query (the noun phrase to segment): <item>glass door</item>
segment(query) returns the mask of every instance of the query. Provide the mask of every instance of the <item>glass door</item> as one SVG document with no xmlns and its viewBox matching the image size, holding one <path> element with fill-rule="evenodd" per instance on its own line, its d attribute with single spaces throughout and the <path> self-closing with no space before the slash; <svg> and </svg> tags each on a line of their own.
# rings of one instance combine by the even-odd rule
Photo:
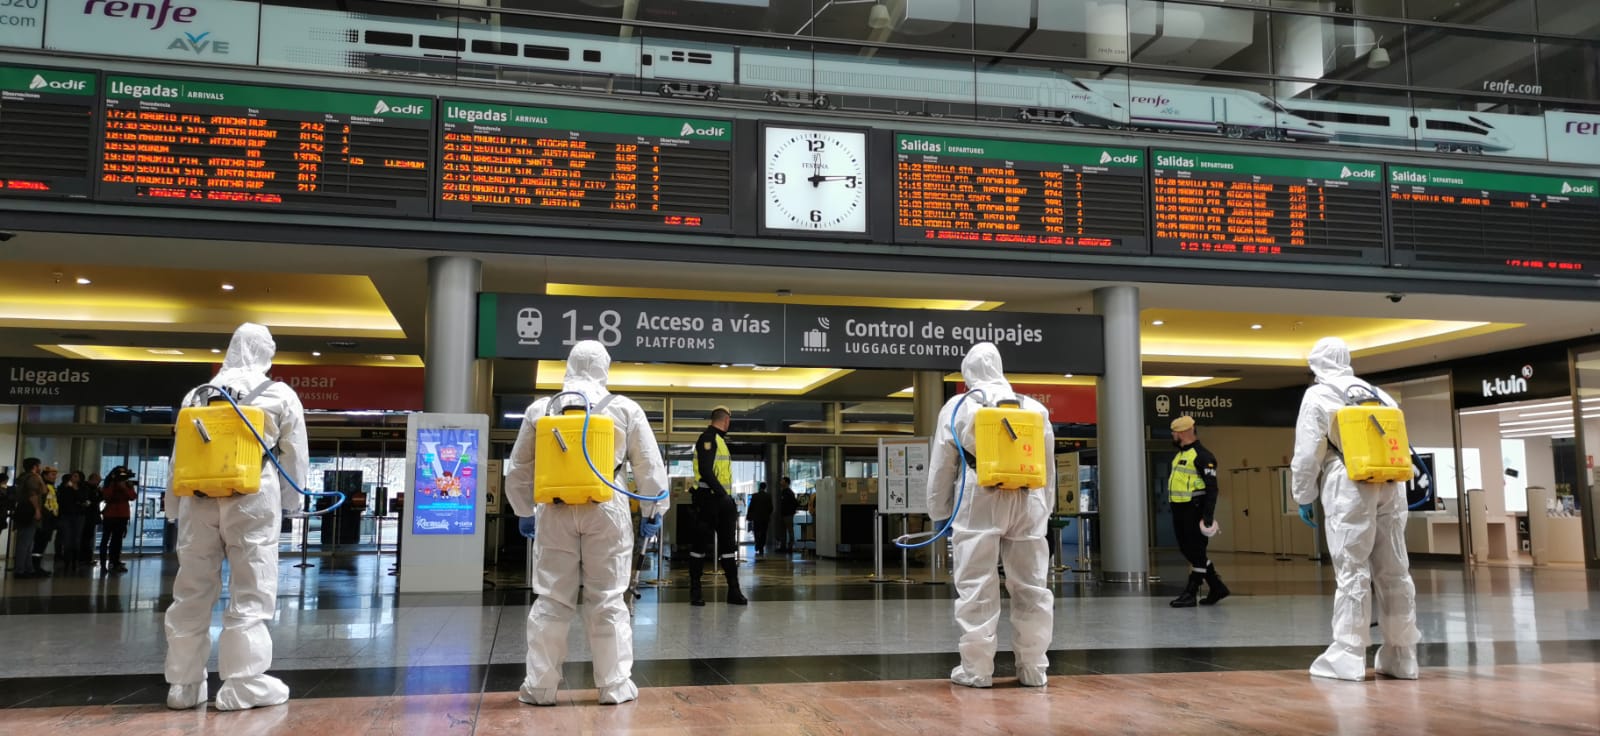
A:
<svg viewBox="0 0 1600 736">
<path fill-rule="evenodd" d="M 1573 408 L 1581 418 L 1576 427 L 1576 445 L 1571 462 L 1573 473 L 1570 483 L 1564 487 L 1558 484 L 1554 491 L 1552 520 L 1559 519 L 1550 541 L 1562 547 L 1561 556 L 1570 556 L 1581 545 L 1581 560 L 1591 567 L 1600 567 L 1600 525 L 1596 518 L 1596 486 L 1600 473 L 1596 468 L 1596 458 L 1600 456 L 1600 349 L 1574 352 L 1575 394 Z M 1567 538 L 1575 533 L 1577 542 Z"/>
</svg>

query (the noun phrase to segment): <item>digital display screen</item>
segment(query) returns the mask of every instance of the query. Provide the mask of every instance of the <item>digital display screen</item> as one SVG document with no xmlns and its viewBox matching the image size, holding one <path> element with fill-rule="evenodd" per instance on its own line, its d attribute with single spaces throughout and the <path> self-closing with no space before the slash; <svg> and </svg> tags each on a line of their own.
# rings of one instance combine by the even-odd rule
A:
<svg viewBox="0 0 1600 736">
<path fill-rule="evenodd" d="M 897 243 L 942 243 L 1042 248 L 1050 250 L 1140 254 L 1147 252 L 1147 193 L 1143 150 L 900 134 L 896 136 Z"/>
<path fill-rule="evenodd" d="M 724 233 L 732 230 L 732 125 L 729 121 L 635 115 L 451 101 L 442 102 L 440 215 L 460 218 L 583 224 Z"/>
<path fill-rule="evenodd" d="M 1594 179 L 1390 166 L 1389 171 L 1389 211 L 1394 265 L 1431 269 L 1580 276 L 1600 274 L 1600 248 L 1596 248 L 1596 233 L 1600 233 L 1600 182 Z"/>
<path fill-rule="evenodd" d="M 1151 152 L 1154 199 L 1154 254 L 1269 261 L 1385 265 L 1387 258 L 1383 228 L 1382 168 L 1381 164 L 1229 155 L 1155 150 Z"/>
<path fill-rule="evenodd" d="M 95 108 L 99 93 L 97 75 L 90 73 L 34 68 L 0 66 L 0 196 L 86 198 L 92 193 Z"/>
<path fill-rule="evenodd" d="M 476 429 L 422 427 L 417 429 L 417 455 L 415 459 L 413 535 L 470 535 L 476 532 L 478 494 L 479 433 Z"/>
<path fill-rule="evenodd" d="M 378 215 L 429 216 L 432 170 L 431 132 L 433 101 L 429 99 L 114 76 L 107 79 L 100 165 L 100 199 L 109 200 Z"/>
</svg>

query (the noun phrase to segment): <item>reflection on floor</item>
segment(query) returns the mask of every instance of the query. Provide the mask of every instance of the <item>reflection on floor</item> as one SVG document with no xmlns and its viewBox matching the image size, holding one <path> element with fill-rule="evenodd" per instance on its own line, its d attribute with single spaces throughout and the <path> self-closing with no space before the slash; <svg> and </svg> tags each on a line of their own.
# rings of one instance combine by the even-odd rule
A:
<svg viewBox="0 0 1600 736">
<path fill-rule="evenodd" d="M 1215 557 L 1236 596 L 1214 609 L 1170 610 L 1184 566 L 1175 556 L 1158 558 L 1167 581 L 1139 591 L 1059 575 L 1050 690 L 1043 695 L 1002 680 L 993 692 L 952 689 L 942 680 L 956 661 L 950 585 L 870 582 L 872 565 L 809 559 L 747 561 L 741 573 L 753 603 L 728 607 L 716 582 L 708 608 L 689 607 L 680 570 L 644 592 L 635 622 L 636 680 L 644 690 L 641 703 L 616 709 L 596 706 L 582 624 L 574 624 L 562 708 L 537 709 L 516 705 L 513 694 L 521 680 L 528 593 L 518 568 L 489 576 L 495 587 L 458 595 L 396 595 L 390 554 L 312 558 L 315 567 L 299 570 L 296 557 L 283 560 L 274 667 L 296 694 L 290 706 L 254 714 L 169 714 L 161 710 L 162 613 L 169 602 L 173 562 L 152 557 L 131 562 L 132 573 L 4 582 L 0 597 L 0 631 L 28 631 L 25 641 L 8 634 L 0 661 L 0 732 L 35 732 L 35 726 L 93 733 L 102 726 L 124 733 L 380 732 L 709 733 L 737 722 L 742 733 L 1063 733 L 1072 731 L 1330 733 L 1518 730 L 1595 732 L 1600 651 L 1600 573 L 1575 569 L 1485 568 L 1468 572 L 1455 565 L 1416 564 L 1423 682 L 1312 683 L 1303 670 L 1329 639 L 1331 572 L 1313 563 L 1242 554 Z M 1002 624 L 997 677 L 1010 675 L 1009 635 Z"/>
</svg>

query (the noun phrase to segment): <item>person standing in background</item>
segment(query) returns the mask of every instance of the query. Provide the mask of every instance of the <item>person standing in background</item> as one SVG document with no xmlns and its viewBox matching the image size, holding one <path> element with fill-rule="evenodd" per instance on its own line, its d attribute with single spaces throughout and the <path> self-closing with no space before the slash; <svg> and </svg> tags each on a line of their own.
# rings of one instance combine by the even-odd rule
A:
<svg viewBox="0 0 1600 736">
<path fill-rule="evenodd" d="M 49 573 L 42 566 L 45 552 L 55 536 L 59 524 L 60 508 L 57 486 L 59 470 L 52 466 L 45 466 L 39 472 L 44 484 L 44 492 L 40 500 L 40 522 L 33 543 L 32 551 L 33 569 Z"/>
<path fill-rule="evenodd" d="M 1181 416 L 1171 422 L 1173 442 L 1180 450 L 1173 459 L 1168 480 L 1168 490 L 1174 530 L 1181 552 L 1191 567 L 1186 587 L 1179 597 L 1169 603 L 1174 608 L 1193 607 L 1197 604 L 1196 596 L 1202 583 L 1209 589 L 1206 597 L 1198 603 L 1207 606 L 1216 604 L 1231 594 L 1207 556 L 1208 536 L 1217 532 L 1214 516 L 1220 489 L 1217 458 L 1197 439 L 1195 420 L 1189 416 Z"/>
<path fill-rule="evenodd" d="M 82 530 L 91 502 L 98 503 L 98 491 L 91 497 L 91 489 L 86 487 L 81 472 L 74 471 L 67 474 L 58 491 L 58 499 L 60 507 L 59 532 L 57 543 L 57 553 L 62 570 L 69 574 L 80 571 L 82 562 L 81 545 Z"/>
<path fill-rule="evenodd" d="M 15 578 L 24 579 L 48 576 L 50 573 L 35 566 L 32 550 L 43 513 L 44 482 L 39 472 L 42 463 L 39 458 L 25 458 L 22 465 L 23 471 L 17 482 L 17 508 L 13 513 L 15 573 Z"/>
<path fill-rule="evenodd" d="M 775 520 L 779 553 L 791 554 L 795 548 L 794 527 L 795 517 L 800 505 L 799 497 L 793 491 L 791 478 L 783 477 L 775 499 L 776 513 Z"/>
<path fill-rule="evenodd" d="M 125 466 L 118 466 L 108 474 L 102 494 L 105 505 L 103 516 L 104 531 L 100 547 L 100 566 L 107 572 L 127 573 L 128 569 L 121 561 L 121 555 L 131 518 L 131 502 L 136 501 L 138 494 L 132 474 Z"/>
<path fill-rule="evenodd" d="M 96 534 L 101 523 L 101 510 L 103 502 L 102 491 L 102 476 L 98 473 L 93 473 L 84 481 L 83 488 L 90 501 L 85 517 L 83 529 L 81 533 L 79 559 L 88 562 L 92 567 L 98 564 L 95 558 L 96 548 Z"/>
<path fill-rule="evenodd" d="M 766 482 L 761 482 L 756 493 L 751 498 L 748 510 L 747 517 L 752 527 L 756 557 L 764 556 L 768 537 L 768 533 L 774 511 L 773 504 L 773 497 Z"/>
</svg>

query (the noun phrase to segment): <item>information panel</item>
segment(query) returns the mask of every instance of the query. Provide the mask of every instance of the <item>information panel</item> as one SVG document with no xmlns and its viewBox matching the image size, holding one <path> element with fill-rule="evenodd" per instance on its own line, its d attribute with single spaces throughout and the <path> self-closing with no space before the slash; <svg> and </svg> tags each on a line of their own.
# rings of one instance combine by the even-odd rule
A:
<svg viewBox="0 0 1600 736">
<path fill-rule="evenodd" d="M 897 134 L 896 138 L 897 168 L 896 188 L 897 212 L 896 242 L 907 243 L 953 243 L 1125 253 L 1147 253 L 1146 187 L 1143 150 Z"/>
<path fill-rule="evenodd" d="M 1389 167 L 1390 218 L 1394 265 L 1422 268 L 1579 276 L 1600 274 L 1600 245 L 1595 238 L 1600 229 L 1600 183 L 1593 179 L 1537 176 L 1491 172 L 1399 167 Z"/>
<path fill-rule="evenodd" d="M 1152 248 L 1157 255 L 1189 255 L 1256 260 L 1385 265 L 1387 261 L 1383 228 L 1382 166 L 1378 164 L 1153 150 L 1152 157 L 1155 232 Z"/>
<path fill-rule="evenodd" d="M 729 121 L 619 114 L 548 108 L 529 108 L 485 103 L 445 101 L 441 134 L 442 168 L 439 215 L 473 219 L 558 222 L 713 232 L 732 232 L 732 125 Z"/>
<path fill-rule="evenodd" d="M 86 197 L 92 193 L 93 180 L 94 116 L 98 90 L 96 74 L 59 70 L 0 66 L 0 196 Z"/>
<path fill-rule="evenodd" d="M 100 156 L 100 199 L 115 201 L 149 201 L 251 208 L 427 217 L 430 203 L 432 99 L 112 76 L 107 81 L 104 139 Z"/>
</svg>

